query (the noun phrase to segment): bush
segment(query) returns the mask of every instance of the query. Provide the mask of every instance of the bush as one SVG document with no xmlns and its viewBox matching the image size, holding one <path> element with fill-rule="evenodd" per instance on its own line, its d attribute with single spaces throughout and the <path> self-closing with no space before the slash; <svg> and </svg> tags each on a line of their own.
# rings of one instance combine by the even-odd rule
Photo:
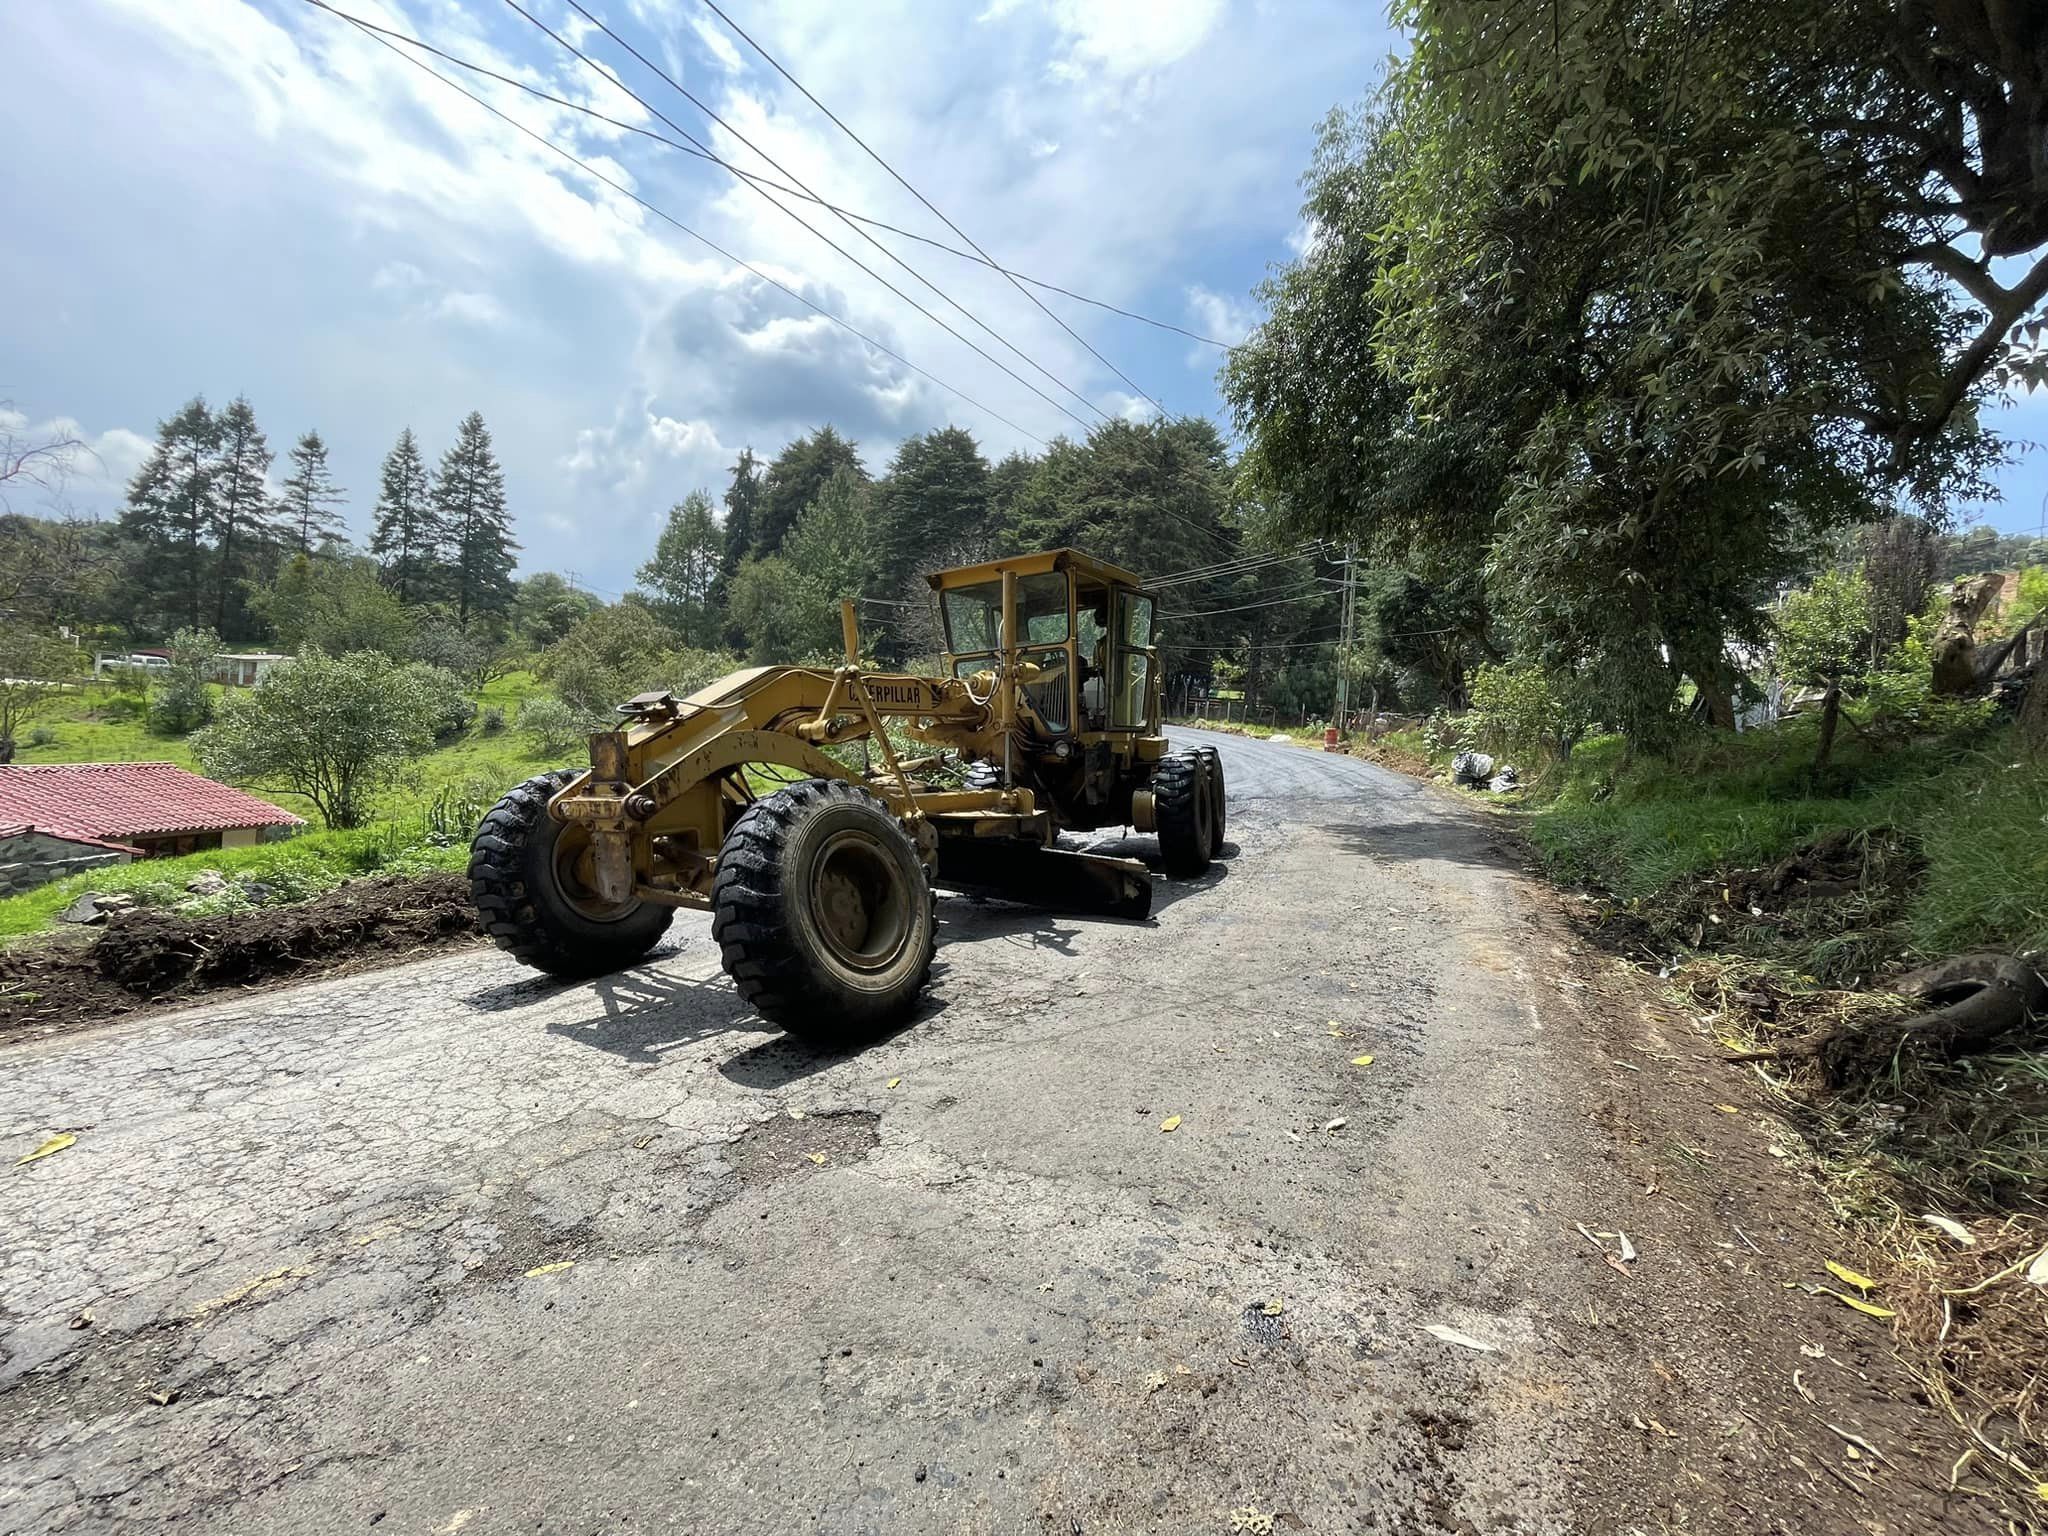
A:
<svg viewBox="0 0 2048 1536">
<path fill-rule="evenodd" d="M 41 747 L 53 744 L 57 740 L 56 733 L 51 728 L 40 726 L 31 731 L 28 738 L 29 745 L 33 747 Z"/>
<path fill-rule="evenodd" d="M 1533 663 L 1519 661 L 1479 668 L 1472 678 L 1471 695 L 1474 708 L 1471 724 L 1479 746 L 1487 751 L 1553 759 L 1567 758 L 1588 727 L 1587 713 L 1580 700 L 1582 690 L 1573 680 L 1554 678 Z"/>
<path fill-rule="evenodd" d="M 506 725 L 505 712 L 501 706 L 486 706 L 481 712 L 478 724 L 479 735 L 494 736 L 502 733 Z"/>
<path fill-rule="evenodd" d="M 477 714 L 477 706 L 465 691 L 462 678 L 450 670 L 425 662 L 413 662 L 400 670 L 413 680 L 432 702 L 434 711 L 432 729 L 435 742 L 443 745 L 464 735 Z"/>
<path fill-rule="evenodd" d="M 586 734 L 574 710 L 561 699 L 545 695 L 540 695 L 528 699 L 519 709 L 516 728 L 532 737 L 540 751 L 551 754 L 569 751 L 582 742 Z"/>
<path fill-rule="evenodd" d="M 214 717 L 214 695 L 209 685 L 220 648 L 219 637 L 210 629 L 180 629 L 171 640 L 170 666 L 159 674 L 159 680 L 150 692 L 147 709 L 147 727 L 156 734 L 184 735 L 208 724 Z"/>
</svg>

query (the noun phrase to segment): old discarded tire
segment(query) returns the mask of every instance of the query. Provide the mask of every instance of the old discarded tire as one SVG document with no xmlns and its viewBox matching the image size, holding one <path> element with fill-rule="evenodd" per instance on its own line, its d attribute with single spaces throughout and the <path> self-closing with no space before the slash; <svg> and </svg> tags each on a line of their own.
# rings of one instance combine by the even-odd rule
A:
<svg viewBox="0 0 2048 1536">
<path fill-rule="evenodd" d="M 1211 826 L 1210 854 L 1213 859 L 1221 854 L 1225 840 L 1227 810 L 1224 769 L 1219 749 L 1211 746 L 1196 749 L 1204 762 L 1210 788 Z"/>
<path fill-rule="evenodd" d="M 1162 758 L 1153 775 L 1154 812 L 1163 867 L 1169 876 L 1186 879 L 1204 873 L 1211 862 L 1213 841 L 1213 804 L 1210 777 L 1198 752 L 1189 751 Z"/>
<path fill-rule="evenodd" d="M 825 1045 L 849 1045 L 910 1014 L 927 982 L 936 944 L 932 893 L 913 841 L 884 805 L 865 790 L 843 781 L 816 778 L 764 797 L 746 810 L 723 842 L 713 893 L 713 932 L 738 991 L 762 1016 L 806 1040 Z"/>
<path fill-rule="evenodd" d="M 585 884 L 587 832 L 556 821 L 547 814 L 547 801 L 577 774 L 572 769 L 535 776 L 513 789 L 486 815 L 473 841 L 469 869 L 472 899 L 484 928 L 498 946 L 528 965 L 557 976 L 583 978 L 618 970 L 639 960 L 665 933 L 673 915 L 669 908 L 644 903 L 606 904 Z"/>
</svg>

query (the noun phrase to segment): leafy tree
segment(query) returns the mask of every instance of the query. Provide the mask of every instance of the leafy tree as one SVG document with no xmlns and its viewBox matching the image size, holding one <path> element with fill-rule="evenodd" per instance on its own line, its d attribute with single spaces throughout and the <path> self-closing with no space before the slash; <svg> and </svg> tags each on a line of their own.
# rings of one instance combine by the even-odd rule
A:
<svg viewBox="0 0 2048 1536">
<path fill-rule="evenodd" d="M 158 674 L 148 697 L 147 718 L 149 729 L 159 734 L 184 734 L 205 725 L 214 717 L 214 695 L 211 687 L 220 650 L 219 636 L 210 629 L 185 628 L 177 631 L 170 640 L 168 666 Z"/>
<path fill-rule="evenodd" d="M 712 606 L 725 554 L 724 534 L 714 516 L 709 495 L 698 489 L 670 509 L 652 558 L 639 568 L 636 579 L 651 589 L 655 611 L 692 645 L 715 644 L 721 620 Z"/>
<path fill-rule="evenodd" d="M 0 765 L 14 762 L 19 730 L 66 686 L 84 672 L 83 661 L 77 648 L 33 626 L 10 618 L 0 618 Z"/>
<path fill-rule="evenodd" d="M 433 488 L 434 507 L 446 541 L 449 583 L 458 621 L 466 627 L 473 614 L 498 615 L 510 609 L 514 587 L 512 571 L 518 546 L 512 537 L 503 474 L 493 452 L 490 436 L 480 413 L 472 412 L 459 426 L 457 440 L 442 460 Z"/>
<path fill-rule="evenodd" d="M 573 586 L 562 576 L 553 572 L 541 572 L 521 581 L 516 588 L 511 614 L 513 631 L 531 648 L 544 649 L 564 636 L 584 618 L 603 605 L 594 595 Z"/>
<path fill-rule="evenodd" d="M 343 504 L 344 492 L 335 484 L 328 462 L 328 450 L 319 432 L 310 430 L 300 437 L 289 453 L 293 468 L 284 485 L 278 511 L 288 544 L 302 554 L 311 555 L 326 545 L 346 542 L 346 529 L 336 509 Z"/>
<path fill-rule="evenodd" d="M 810 506 L 834 475 L 845 471 L 864 483 L 868 477 L 859 459 L 857 445 L 840 436 L 830 424 L 789 444 L 769 466 L 763 479 L 760 503 L 754 510 L 753 554 L 764 556 L 778 553 L 803 511 Z"/>
<path fill-rule="evenodd" d="M 464 688 L 478 692 L 514 669 L 518 659 L 514 650 L 478 624 L 465 630 L 445 618 L 429 617 L 413 634 L 409 649 L 414 660 L 456 677 Z"/>
<path fill-rule="evenodd" d="M 272 505 L 266 478 L 274 456 L 246 398 L 238 396 L 216 417 L 217 465 L 213 479 L 216 562 L 213 574 L 213 626 L 221 634 L 238 634 L 247 628 L 242 586 L 275 537 Z"/>
<path fill-rule="evenodd" d="M 1926 608 L 1930 598 L 1939 555 L 1934 527 L 1925 519 L 1901 515 L 1863 529 L 1859 541 L 1863 579 L 1867 591 L 1872 665 L 1880 663 L 1885 653 L 1905 641 L 1910 620 Z"/>
<path fill-rule="evenodd" d="M 432 749 L 438 706 L 428 687 L 410 669 L 396 668 L 380 653 L 360 652 L 334 658 L 314 650 L 274 669 L 252 689 L 236 690 L 223 702 L 217 722 L 193 736 L 193 748 L 205 772 L 224 781 L 305 795 L 330 828 L 356 828 L 368 819 L 374 792 L 393 781 L 406 762 Z"/>
<path fill-rule="evenodd" d="M 1871 622 L 1869 592 L 1860 573 L 1822 572 L 1807 590 L 1789 594 L 1776 614 L 1778 672 L 1789 681 L 1824 687 L 1816 767 L 1823 770 L 1829 765 L 1839 723 L 1843 690 L 1861 676 L 1870 664 L 1869 641 Z"/>
<path fill-rule="evenodd" d="M 440 553 L 446 534 L 429 474 L 411 428 L 405 428 L 383 463 L 370 550 L 379 561 L 384 580 L 404 603 L 424 601 L 436 595 L 440 584 Z"/>
<path fill-rule="evenodd" d="M 636 694 L 661 685 L 672 654 L 673 639 L 649 607 L 627 601 L 595 610 L 540 656 L 536 670 L 575 715 L 590 728 L 616 720 L 616 708 Z"/>
<path fill-rule="evenodd" d="M 747 659 L 757 666 L 790 663 L 838 654 L 836 617 L 828 632 L 813 589 L 788 559 L 781 556 L 749 559 L 740 568 L 732 584 L 727 612 L 735 631 L 742 635 Z"/>
<path fill-rule="evenodd" d="M 784 662 L 837 653 L 840 647 L 839 602 L 845 598 L 857 598 L 871 591 L 881 576 L 881 541 L 878 535 L 874 488 L 853 471 L 842 467 L 820 489 L 819 494 L 795 524 L 780 555 L 746 563 L 734 584 L 729 613 L 757 663 Z"/>
<path fill-rule="evenodd" d="M 374 650 L 395 659 L 412 653 L 415 623 L 412 613 L 381 580 L 373 563 L 355 557 L 332 560 L 315 559 L 302 551 L 289 558 L 269 587 L 257 589 L 251 600 L 252 610 L 269 625 L 276 644 L 289 653 L 315 648 L 332 655 Z"/>
</svg>

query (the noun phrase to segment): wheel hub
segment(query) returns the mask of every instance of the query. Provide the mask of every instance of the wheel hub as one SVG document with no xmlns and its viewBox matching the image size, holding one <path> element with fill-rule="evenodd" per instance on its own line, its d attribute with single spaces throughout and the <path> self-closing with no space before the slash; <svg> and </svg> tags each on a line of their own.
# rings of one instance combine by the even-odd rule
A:
<svg viewBox="0 0 2048 1536">
<path fill-rule="evenodd" d="M 912 899 L 887 851 L 865 831 L 848 829 L 832 837 L 818 853 L 809 902 L 816 928 L 835 961 L 856 970 L 869 971 L 884 968 L 895 958 L 911 929 Z"/>
</svg>

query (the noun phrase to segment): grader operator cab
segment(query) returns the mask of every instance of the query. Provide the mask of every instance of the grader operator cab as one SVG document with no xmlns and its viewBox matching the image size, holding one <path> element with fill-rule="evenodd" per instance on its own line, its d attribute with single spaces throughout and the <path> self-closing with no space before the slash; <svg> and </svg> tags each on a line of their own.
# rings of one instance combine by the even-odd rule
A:
<svg viewBox="0 0 2048 1536">
<path fill-rule="evenodd" d="M 542 775 L 515 788 L 485 817 L 473 843 L 469 878 L 482 923 L 500 947 L 544 972 L 582 978 L 629 966 L 658 942 L 677 908 L 709 909 L 725 968 L 748 1003 L 789 1032 L 825 1043 L 853 1040 L 909 1013 L 927 981 L 935 940 L 933 887 L 985 893 L 1044 907 L 1143 918 L 1153 887 L 1144 863 L 1058 848 L 1060 832 L 1127 826 L 1156 834 L 1167 875 L 1199 876 L 1224 843 L 1224 776 L 1213 748 L 1171 753 L 1162 731 L 1154 600 L 1131 574 L 1066 549 L 941 571 L 931 577 L 947 642 L 942 677 L 864 668 L 853 604 L 842 604 L 844 662 L 834 669 L 778 666 L 740 670 L 682 699 L 663 691 L 626 701 L 620 727 L 591 736 L 589 768 Z M 933 750 L 903 756 L 899 741 Z"/>
</svg>

